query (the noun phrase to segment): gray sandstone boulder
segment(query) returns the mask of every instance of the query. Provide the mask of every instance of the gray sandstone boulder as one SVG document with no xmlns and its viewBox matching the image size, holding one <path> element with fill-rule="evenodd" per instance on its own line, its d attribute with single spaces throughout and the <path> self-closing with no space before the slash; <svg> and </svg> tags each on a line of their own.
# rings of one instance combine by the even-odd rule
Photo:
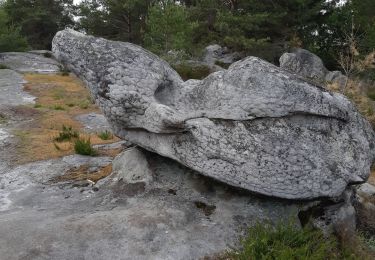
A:
<svg viewBox="0 0 375 260">
<path fill-rule="evenodd" d="M 289 71 L 300 75 L 306 78 L 314 81 L 323 83 L 325 79 L 326 74 L 329 72 L 324 65 L 323 61 L 316 55 L 304 49 L 298 48 L 291 53 L 285 53 L 281 56 L 280 61 L 280 67 Z"/>
<path fill-rule="evenodd" d="M 137 148 L 133 147 L 126 150 L 116 157 L 113 163 L 113 173 L 116 177 L 117 181 L 123 181 L 126 183 L 134 184 L 135 183 L 143 183 L 147 185 L 151 183 L 153 179 L 153 175 L 147 160 L 144 154 Z"/>
<path fill-rule="evenodd" d="M 69 29 L 57 33 L 53 41 L 53 52 L 56 57 L 87 83 L 93 96 L 105 114 L 116 135 L 144 148 L 175 160 L 205 175 L 234 186 L 270 196 L 292 199 L 312 199 L 320 197 L 333 197 L 341 195 L 349 184 L 365 182 L 375 157 L 374 142 L 374 133 L 369 123 L 360 115 L 351 102 L 342 95 L 329 92 L 258 58 L 250 57 L 231 65 L 228 70 L 213 73 L 203 80 L 191 80 L 184 82 L 176 72 L 164 61 L 138 46 L 128 43 L 110 41 L 85 35 Z"/>
<path fill-rule="evenodd" d="M 206 46 L 203 57 L 203 62 L 211 66 L 215 66 L 217 61 L 221 62 L 220 63 L 229 65 L 240 59 L 241 57 L 240 53 L 236 52 L 231 52 L 225 47 L 221 47 L 221 46 L 217 44 Z"/>
</svg>

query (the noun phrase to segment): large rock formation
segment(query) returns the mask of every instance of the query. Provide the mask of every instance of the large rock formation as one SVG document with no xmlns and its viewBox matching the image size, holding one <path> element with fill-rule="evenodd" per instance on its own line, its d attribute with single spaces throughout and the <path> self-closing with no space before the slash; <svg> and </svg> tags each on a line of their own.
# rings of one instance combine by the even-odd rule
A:
<svg viewBox="0 0 375 260">
<path fill-rule="evenodd" d="M 227 70 L 214 73 L 203 80 L 191 80 L 183 82 L 179 76 L 168 64 L 151 53 L 133 44 L 110 41 L 81 34 L 72 30 L 65 30 L 57 33 L 53 41 L 53 51 L 56 57 L 86 82 L 94 98 L 104 112 L 117 135 L 154 152 L 173 159 L 205 175 L 229 184 L 266 195 L 292 199 L 311 199 L 319 197 L 333 197 L 342 194 L 348 184 L 363 182 L 367 179 L 375 156 L 374 143 L 374 133 L 370 125 L 344 96 L 329 92 L 258 58 L 251 57 L 235 63 Z"/>
</svg>

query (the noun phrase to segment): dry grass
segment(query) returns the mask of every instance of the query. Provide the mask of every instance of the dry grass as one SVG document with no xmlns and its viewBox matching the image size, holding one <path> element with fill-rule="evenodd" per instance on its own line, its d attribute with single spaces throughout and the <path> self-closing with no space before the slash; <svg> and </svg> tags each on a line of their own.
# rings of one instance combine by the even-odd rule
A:
<svg viewBox="0 0 375 260">
<path fill-rule="evenodd" d="M 375 169 L 373 169 L 371 173 L 368 181 L 370 184 L 375 185 Z"/>
<path fill-rule="evenodd" d="M 96 171 L 90 171 L 88 165 L 84 165 L 77 168 L 72 169 L 68 171 L 63 175 L 52 179 L 51 181 L 56 183 L 57 182 L 78 181 L 83 181 L 87 180 L 91 181 L 95 183 L 101 179 L 102 179 L 110 175 L 112 171 L 112 165 L 110 164 L 104 167 L 103 167 Z"/>
<path fill-rule="evenodd" d="M 22 163 L 60 157 L 65 155 L 74 154 L 74 148 L 72 142 L 65 142 L 57 143 L 52 140 L 59 134 L 63 125 L 68 126 L 81 133 L 81 138 L 90 138 L 92 145 L 117 142 L 119 139 L 115 137 L 110 140 L 103 140 L 95 134 L 82 134 L 83 125 L 74 118 L 78 115 L 93 112 L 100 113 L 99 109 L 89 101 L 89 93 L 80 80 L 73 76 L 48 75 L 38 74 L 26 74 L 25 78 L 28 82 L 23 88 L 37 98 L 36 103 L 38 104 L 37 109 L 29 107 L 28 110 L 38 111 L 29 116 L 34 119 L 32 124 L 17 132 L 20 142 L 18 151 L 21 153 L 18 163 Z M 65 110 L 59 110 L 53 109 L 58 106 Z"/>
<path fill-rule="evenodd" d="M 374 103 L 363 91 L 360 86 L 360 83 L 355 80 L 349 80 L 348 85 L 344 94 L 354 103 L 359 111 L 371 124 L 375 129 L 375 110 Z M 327 87 L 330 90 L 335 92 L 339 92 L 339 88 L 337 84 L 328 84 Z"/>
</svg>

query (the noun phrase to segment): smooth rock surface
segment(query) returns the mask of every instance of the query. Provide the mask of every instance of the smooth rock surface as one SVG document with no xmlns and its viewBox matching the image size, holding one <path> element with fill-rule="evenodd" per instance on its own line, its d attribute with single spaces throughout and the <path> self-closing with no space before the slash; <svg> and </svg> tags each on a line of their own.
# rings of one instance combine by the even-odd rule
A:
<svg viewBox="0 0 375 260">
<path fill-rule="evenodd" d="M 15 71 L 23 73 L 27 72 L 36 73 L 55 73 L 60 71 L 60 64 L 55 60 L 51 58 L 44 57 L 43 55 L 33 53 L 19 52 L 8 52 L 4 53 L 0 53 L 0 63 Z"/>
<path fill-rule="evenodd" d="M 0 106 L 13 106 L 20 105 L 33 104 L 35 98 L 23 90 L 23 84 L 27 83 L 23 78 L 23 76 L 17 72 L 12 70 L 6 69 L 0 69 Z"/>
<path fill-rule="evenodd" d="M 88 133 L 98 133 L 107 131 L 111 131 L 111 128 L 107 120 L 104 116 L 105 115 L 94 113 L 88 113 L 90 114 L 85 114 L 77 116 L 76 119 L 84 125 L 84 131 Z"/>
<path fill-rule="evenodd" d="M 122 181 L 126 183 L 143 183 L 148 186 L 153 179 L 153 174 L 147 161 L 147 160 L 142 151 L 134 147 L 126 150 L 116 157 L 113 162 L 113 168 L 112 166 L 113 171 L 116 176 L 117 181 Z"/>
<path fill-rule="evenodd" d="M 231 185 L 270 196 L 292 199 L 308 199 L 340 196 L 349 184 L 366 182 L 375 156 L 374 133 L 369 123 L 360 115 L 351 102 L 342 95 L 329 92 L 258 58 L 250 57 L 231 65 L 228 70 L 214 73 L 203 80 L 191 80 L 183 82 L 179 76 L 168 64 L 151 53 L 133 44 L 110 41 L 81 34 L 72 30 L 65 30 L 57 33 L 53 41 L 53 51 L 56 57 L 86 82 L 92 93 L 117 135 L 148 150 L 173 159 L 203 174 Z"/>
<path fill-rule="evenodd" d="M 103 166 L 109 163 L 111 159 L 98 157 L 94 158 L 74 155 L 59 159 L 33 163 L 17 167 L 0 176 L 0 258 L 9 260 L 30 259 L 82 259 L 99 260 L 106 259 L 173 260 L 200 259 L 207 255 L 219 253 L 238 243 L 239 236 L 258 221 L 267 220 L 275 222 L 295 216 L 299 206 L 289 202 L 284 202 L 256 197 L 246 192 L 238 192 L 204 177 L 170 160 L 154 155 L 149 160 L 150 166 L 156 177 L 149 187 L 121 182 L 114 184 L 111 178 L 104 179 L 92 187 L 78 187 L 71 183 L 50 183 L 51 178 L 61 175 L 67 170 L 80 165 Z"/>
</svg>

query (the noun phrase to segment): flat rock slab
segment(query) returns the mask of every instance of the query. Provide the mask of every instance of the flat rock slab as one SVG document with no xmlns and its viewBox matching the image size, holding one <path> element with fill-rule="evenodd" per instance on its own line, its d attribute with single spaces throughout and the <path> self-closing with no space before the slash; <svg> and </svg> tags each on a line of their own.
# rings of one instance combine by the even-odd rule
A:
<svg viewBox="0 0 375 260">
<path fill-rule="evenodd" d="M 73 156 L 61 159 L 34 163 L 19 167 L 1 176 L 0 186 L 3 194 L 3 205 L 0 214 L 0 254 L 2 258 L 10 260 L 17 259 L 185 259 L 198 259 L 210 254 L 221 252 L 238 242 L 238 236 L 257 221 L 268 219 L 277 220 L 290 217 L 296 212 L 297 205 L 291 203 L 259 198 L 247 193 L 233 190 L 224 185 L 212 181 L 170 160 L 154 155 L 148 155 L 148 160 L 154 176 L 154 181 L 147 187 L 140 184 L 113 183 L 110 178 L 99 181 L 94 192 L 92 187 L 73 188 L 71 184 L 52 184 L 47 181 L 70 167 L 85 163 L 100 165 L 108 163 L 107 159 Z"/>
<path fill-rule="evenodd" d="M 33 104 L 35 97 L 34 97 L 23 90 L 23 84 L 26 83 L 21 74 L 15 71 L 7 69 L 0 69 L 0 106 L 15 106 L 20 105 Z"/>
<path fill-rule="evenodd" d="M 44 57 L 43 55 L 31 53 L 15 52 L 9 52 L 7 53 L 0 53 L 0 63 L 6 66 L 10 69 L 23 73 L 29 72 L 30 73 L 55 73 L 60 71 L 60 64 L 55 60 L 51 58 Z"/>
<path fill-rule="evenodd" d="M 104 115 L 95 113 L 90 113 L 88 114 L 80 115 L 76 117 L 77 120 L 84 125 L 84 131 L 88 133 L 98 133 L 106 131 L 111 131 L 111 128 L 107 120 Z"/>
</svg>

